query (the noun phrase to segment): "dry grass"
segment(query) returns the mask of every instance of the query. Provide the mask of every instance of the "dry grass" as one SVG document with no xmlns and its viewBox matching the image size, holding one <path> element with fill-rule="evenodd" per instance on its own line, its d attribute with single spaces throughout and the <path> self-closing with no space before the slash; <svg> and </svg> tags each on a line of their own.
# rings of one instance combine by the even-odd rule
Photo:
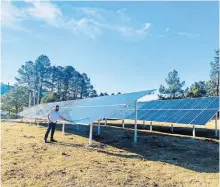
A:
<svg viewBox="0 0 220 187">
<path fill-rule="evenodd" d="M 95 135 L 97 129 L 94 127 L 94 144 L 91 148 L 87 146 L 88 140 L 88 126 L 81 126 L 79 132 L 73 125 L 67 125 L 67 132 L 66 136 L 62 136 L 60 131 L 61 127 L 58 124 L 58 130 L 56 133 L 56 138 L 60 142 L 48 144 L 43 144 L 43 136 L 45 132 L 45 125 L 41 124 L 38 128 L 34 125 L 15 122 L 2 122 L 2 179 L 3 187 L 18 187 L 34 186 L 41 187 L 82 186 L 99 187 L 111 186 L 115 187 L 120 186 L 136 186 L 140 187 L 149 186 L 180 186 L 217 187 L 219 174 L 219 141 L 214 136 L 213 123 L 209 124 L 210 129 L 206 130 L 201 128 L 197 130 L 197 134 L 200 138 L 196 140 L 191 140 L 191 129 L 181 128 L 175 128 L 175 132 L 181 133 L 183 135 L 170 134 L 170 127 L 161 127 L 157 125 L 154 129 L 161 131 L 150 133 L 148 128 L 139 130 L 138 144 L 133 145 L 133 130 L 129 128 L 121 129 L 116 126 L 112 127 L 107 126 L 101 128 L 101 137 Z"/>
</svg>

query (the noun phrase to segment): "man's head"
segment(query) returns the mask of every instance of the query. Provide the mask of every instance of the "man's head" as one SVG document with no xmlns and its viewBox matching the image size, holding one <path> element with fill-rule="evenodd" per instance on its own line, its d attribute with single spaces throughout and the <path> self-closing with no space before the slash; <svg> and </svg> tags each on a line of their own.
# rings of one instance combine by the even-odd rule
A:
<svg viewBox="0 0 220 187">
<path fill-rule="evenodd" d="M 55 111 L 59 111 L 59 105 L 57 105 L 56 104 Z"/>
</svg>

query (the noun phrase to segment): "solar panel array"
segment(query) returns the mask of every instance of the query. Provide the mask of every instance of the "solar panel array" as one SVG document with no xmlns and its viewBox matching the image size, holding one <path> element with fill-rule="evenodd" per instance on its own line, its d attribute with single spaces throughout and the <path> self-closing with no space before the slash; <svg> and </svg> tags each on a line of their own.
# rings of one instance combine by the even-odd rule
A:
<svg viewBox="0 0 220 187">
<path fill-rule="evenodd" d="M 138 120 L 142 120 L 156 122 L 160 122 L 175 123 L 184 124 L 205 125 L 219 110 L 219 97 L 204 97 L 202 98 L 185 99 L 163 100 L 159 100 L 140 103 L 138 105 Z M 135 115 L 134 106 L 132 105 L 126 108 L 125 107 L 119 111 L 112 114 L 109 118 L 120 119 L 135 119 Z"/>
<path fill-rule="evenodd" d="M 60 107 L 60 112 L 62 116 L 70 122 L 75 122 L 83 124 L 90 124 L 98 119 L 104 118 L 113 112 L 118 109 L 120 109 L 124 106 L 130 104 L 136 100 L 146 95 L 152 94 L 151 93 L 156 90 L 148 90 L 146 91 L 129 93 L 117 95 L 97 97 L 93 98 L 89 98 L 83 99 L 57 102 L 42 104 L 28 108 L 25 109 L 18 115 L 30 118 L 40 118 L 47 119 L 48 112 L 52 109 L 54 109 L 55 105 L 59 105 Z"/>
</svg>

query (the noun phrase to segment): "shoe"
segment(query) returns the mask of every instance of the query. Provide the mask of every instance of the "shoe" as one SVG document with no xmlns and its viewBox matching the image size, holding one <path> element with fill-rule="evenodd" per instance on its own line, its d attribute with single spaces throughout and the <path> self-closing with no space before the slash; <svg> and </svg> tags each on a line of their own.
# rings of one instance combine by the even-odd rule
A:
<svg viewBox="0 0 220 187">
<path fill-rule="evenodd" d="M 52 139 L 49 141 L 53 142 L 57 142 L 57 140 Z"/>
<path fill-rule="evenodd" d="M 46 143 L 50 143 L 47 141 L 48 140 L 44 138 L 44 142 Z"/>
</svg>

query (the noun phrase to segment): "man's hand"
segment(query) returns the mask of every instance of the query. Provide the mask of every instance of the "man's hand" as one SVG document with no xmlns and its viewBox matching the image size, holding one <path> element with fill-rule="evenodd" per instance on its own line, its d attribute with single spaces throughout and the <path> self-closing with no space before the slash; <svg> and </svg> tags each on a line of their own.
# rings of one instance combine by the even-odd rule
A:
<svg viewBox="0 0 220 187">
<path fill-rule="evenodd" d="M 61 116 L 60 115 L 60 119 L 63 119 L 61 120 L 68 121 L 66 119 Z"/>
<path fill-rule="evenodd" d="M 51 122 L 49 117 L 49 113 L 47 117 L 48 117 L 48 122 Z"/>
</svg>

